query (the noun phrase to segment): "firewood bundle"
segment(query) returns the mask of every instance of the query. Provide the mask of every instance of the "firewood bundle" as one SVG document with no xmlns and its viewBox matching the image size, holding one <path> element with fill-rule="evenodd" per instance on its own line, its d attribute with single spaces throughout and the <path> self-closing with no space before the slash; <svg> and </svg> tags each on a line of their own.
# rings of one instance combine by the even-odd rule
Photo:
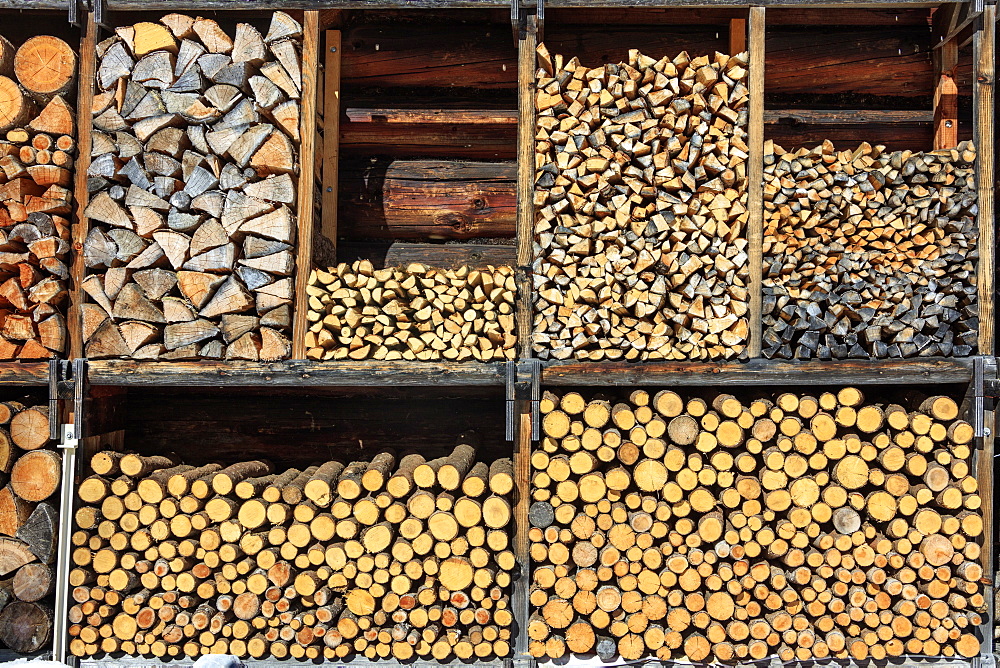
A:
<svg viewBox="0 0 1000 668">
<path fill-rule="evenodd" d="M 362 260 L 349 264 L 340 264 L 325 271 L 315 269 L 310 275 L 308 320 L 311 325 L 306 335 L 307 359 L 337 359 L 490 361 L 513 359 L 515 355 L 514 300 L 516 289 L 512 268 L 504 266 L 477 268 L 462 266 L 453 270 L 438 269 L 417 263 L 398 268 L 374 269 L 370 261 Z"/>
<path fill-rule="evenodd" d="M 892 358 L 924 356 L 968 356 L 977 350 L 978 315 L 976 269 L 978 230 L 976 222 L 975 149 L 966 141 L 956 148 L 925 153 L 906 151 L 887 152 L 884 147 L 862 144 L 857 150 L 837 152 L 829 141 L 813 149 L 786 150 L 768 141 L 765 147 L 765 220 L 764 239 L 763 356 L 784 359 Z"/>
<path fill-rule="evenodd" d="M 61 483 L 61 456 L 50 446 L 48 406 L 27 407 L 16 401 L 0 402 L 0 479 L 3 483 L 0 493 L 0 645 L 20 653 L 33 653 L 48 645 L 52 637 L 55 576 L 54 563 L 57 551 L 58 520 L 53 495 Z"/>
<path fill-rule="evenodd" d="M 91 198 L 85 212 L 92 225 L 84 245 L 85 264 L 92 271 L 82 286 L 93 302 L 83 307 L 83 326 L 88 358 L 128 357 L 153 360 L 214 359 L 274 360 L 288 357 L 294 265 L 296 180 L 301 88 L 301 26 L 287 14 L 276 12 L 265 37 L 252 25 L 240 23 L 231 38 L 213 20 L 170 14 L 157 23 L 146 22 L 122 28 L 99 46 L 98 89 L 93 110 L 94 156 L 89 173 Z"/>
<path fill-rule="evenodd" d="M 364 461 L 337 462 L 277 472 L 265 461 L 194 467 L 163 457 L 100 452 L 92 460 L 93 475 L 79 485 L 82 506 L 76 513 L 70 618 L 71 652 L 78 657 L 116 651 L 160 657 L 197 656 L 207 652 L 259 657 L 341 660 L 351 655 L 395 659 L 507 656 L 510 650 L 512 615 L 508 591 L 515 562 L 509 543 L 510 497 L 514 482 L 510 459 L 477 463 L 475 448 L 464 439 L 448 456 L 426 461 L 420 454 L 407 454 L 398 461 L 390 451 Z"/>
<path fill-rule="evenodd" d="M 975 630 L 985 609 L 979 541 L 985 536 L 977 480 L 969 464 L 975 433 L 950 397 L 907 396 L 898 403 L 867 403 L 859 390 L 850 387 L 814 396 L 790 394 L 742 400 L 726 393 L 683 398 L 669 389 L 650 394 L 640 389 L 623 398 L 546 393 L 541 402 L 543 439 L 532 457 L 530 550 L 534 566 L 528 631 L 531 656 L 557 658 L 572 653 L 633 660 L 648 656 L 664 660 L 743 662 L 775 656 L 783 662 L 825 658 L 882 659 L 905 654 L 974 657 L 980 652 Z"/>
<path fill-rule="evenodd" d="M 5 139 L 0 140 L 0 359 L 42 359 L 65 352 L 66 325 L 63 311 L 67 302 L 69 272 L 66 262 L 70 244 L 69 216 L 72 204 L 73 163 L 76 150 L 74 112 L 64 97 L 75 84 L 77 56 L 69 45 L 53 36 L 33 36 L 16 49 L 0 35 L 0 128 Z"/>
<path fill-rule="evenodd" d="M 542 45 L 538 48 L 535 204 L 537 208 L 533 273 L 536 293 L 533 348 L 541 359 L 724 359 L 744 354 L 748 337 L 747 242 L 741 235 L 746 224 L 747 54 L 690 57 L 686 52 L 659 61 L 630 50 L 629 62 L 587 68 L 575 58 L 552 57 Z"/>
</svg>

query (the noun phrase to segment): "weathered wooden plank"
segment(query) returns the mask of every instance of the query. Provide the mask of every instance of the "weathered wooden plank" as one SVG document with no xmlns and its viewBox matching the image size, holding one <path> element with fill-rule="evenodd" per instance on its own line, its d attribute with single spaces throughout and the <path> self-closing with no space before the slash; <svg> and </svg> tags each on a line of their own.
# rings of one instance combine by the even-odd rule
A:
<svg viewBox="0 0 1000 668">
<path fill-rule="evenodd" d="M 69 340 L 69 355 L 73 358 L 82 357 L 84 348 L 81 306 L 87 297 L 80 288 L 86 272 L 83 254 L 80 250 L 89 232 L 89 222 L 83 212 L 89 201 L 87 181 L 91 158 L 92 136 L 92 124 L 88 122 L 77 122 L 77 154 L 75 159 L 74 194 L 75 206 L 73 210 L 71 230 L 73 245 L 78 252 L 73 252 L 70 269 L 72 278 L 71 287 L 71 302 L 67 316 L 67 325 Z M 96 51 L 97 27 L 90 13 L 84 13 L 85 28 L 78 59 L 79 74 L 77 88 L 77 110 L 84 113 L 93 106 L 94 87 L 96 68 Z"/>
<path fill-rule="evenodd" d="M 316 120 L 319 32 L 317 11 L 305 11 L 303 23 L 301 134 L 300 157 L 301 161 L 298 188 L 298 217 L 295 290 L 294 299 L 292 354 L 293 359 L 305 359 L 304 337 L 308 324 L 306 319 L 308 299 L 306 294 L 312 263 L 312 241 L 315 212 L 314 204 L 316 132 Z"/>
<path fill-rule="evenodd" d="M 995 130 L 995 53 L 996 5 L 988 5 L 984 7 L 981 25 L 974 38 L 974 57 L 976 65 L 974 88 L 975 142 L 977 150 L 978 225 L 979 229 L 978 251 L 979 355 L 995 355 L 994 323 L 995 287 L 995 219 Z"/>
<path fill-rule="evenodd" d="M 536 114 L 535 103 L 535 76 L 538 33 L 537 16 L 529 15 L 518 46 L 518 110 L 519 114 L 517 147 L 518 153 L 517 192 L 517 261 L 515 278 L 518 289 L 516 305 L 516 317 L 518 356 L 524 359 L 532 358 L 531 336 L 533 329 L 533 304 L 532 265 L 535 213 L 534 199 Z"/>
<path fill-rule="evenodd" d="M 258 385 L 355 387 L 374 386 L 385 383 L 401 386 L 418 386 L 502 385 L 504 378 L 501 364 L 464 363 L 356 362 L 315 362 L 293 361 L 266 363 L 236 361 L 216 362 L 142 362 L 127 360 L 89 361 L 88 382 L 92 385 L 158 386 L 253 386 Z M 0 366 L 0 384 L 8 371 Z"/>
<path fill-rule="evenodd" d="M 749 22 L 749 78 L 750 102 L 748 126 L 749 151 L 747 188 L 748 192 L 748 223 L 747 227 L 750 301 L 749 308 L 750 327 L 749 342 L 749 354 L 751 358 L 759 357 L 762 349 L 762 297 L 764 209 L 763 204 L 763 174 L 765 49 L 766 20 L 764 7 L 755 7 L 750 9 Z"/>
<path fill-rule="evenodd" d="M 377 267 L 400 266 L 415 262 L 441 268 L 449 268 L 465 265 L 480 267 L 488 265 L 514 266 L 516 259 L 516 250 L 514 245 L 460 244 L 440 244 L 389 242 L 365 242 L 361 243 L 345 242 L 338 249 L 338 262 L 349 262 L 362 259 L 370 260 Z"/>
<path fill-rule="evenodd" d="M 895 124 L 799 125 L 769 124 L 766 128 L 766 138 L 774 141 L 789 150 L 802 146 L 815 146 L 829 139 L 838 150 L 855 149 L 862 142 L 885 145 L 889 150 L 931 150 L 933 138 L 933 127 L 930 122 L 917 124 L 903 123 Z"/>
<path fill-rule="evenodd" d="M 953 40 L 947 42 L 934 52 L 935 66 L 937 81 L 934 93 L 934 109 L 933 113 L 934 131 L 934 149 L 952 148 L 957 145 L 959 132 L 958 121 L 959 104 L 958 97 L 958 90 L 955 79 L 956 70 L 958 63 L 958 44 Z"/>
<path fill-rule="evenodd" d="M 725 25 L 733 19 L 746 19 L 747 10 L 745 6 L 734 4 L 729 7 L 691 8 L 621 7 L 550 9 L 547 2 L 546 20 L 552 24 L 598 24 L 611 25 L 622 24 L 645 25 Z M 913 9 L 875 9 L 853 8 L 849 13 L 800 6 L 772 7 L 768 15 L 768 25 L 849 25 L 866 26 L 883 25 L 897 27 L 910 25 L 927 26 L 928 10 L 919 8 Z M 769 5 L 764 2 L 754 4 Z"/>
<path fill-rule="evenodd" d="M 810 109 L 771 109 L 764 112 L 764 120 L 766 124 L 772 125 L 776 124 L 847 125 L 914 123 L 931 123 L 934 119 L 934 112 L 926 110 L 901 110 L 855 109 L 814 110 Z"/>
<path fill-rule="evenodd" d="M 47 362 L 12 362 L 0 362 L 0 386 L 47 386 L 49 378 Z"/>
<path fill-rule="evenodd" d="M 354 154 L 411 157 L 415 156 L 491 160 L 513 160 L 515 156 L 515 127 L 508 125 L 467 125 L 419 124 L 411 125 L 345 122 L 341 124 L 341 152 Z"/>
<path fill-rule="evenodd" d="M 517 125 L 517 111 L 495 110 L 422 109 L 374 109 L 348 108 L 345 113 L 348 119 L 353 123 L 367 122 L 409 124 L 474 124 L 497 125 Z"/>
<path fill-rule="evenodd" d="M 665 363 L 586 362 L 548 363 L 543 370 L 542 382 L 549 385 L 652 385 L 659 384 L 682 385 L 807 385 L 920 383 L 924 384 L 967 383 L 972 377 L 972 363 L 970 359 L 905 360 L 895 361 L 779 362 L 759 359 L 747 362 L 722 364 L 681 362 Z"/>
<path fill-rule="evenodd" d="M 244 0 L 236 4 L 231 0 L 157 0 L 157 8 L 163 10 L 189 10 L 202 9 L 225 10 L 272 9 L 274 8 L 297 9 L 315 8 L 320 9 L 340 8 L 344 9 L 413 8 L 424 8 L 437 9 L 509 7 L 509 3 L 499 0 Z M 549 0 L 548 4 L 554 7 L 721 7 L 750 7 L 751 3 L 726 0 Z M 799 7 L 826 8 L 847 7 L 876 8 L 888 6 L 904 8 L 929 7 L 966 0 L 948 0 L 933 2 L 926 0 L 822 0 L 815 2 L 799 0 L 759 0 L 751 4 L 770 7 L 795 6 Z M 148 0 L 107 0 L 108 8 L 112 10 L 133 10 L 148 9 Z M 14 7 L 25 7 L 33 0 L 2 0 Z"/>
<path fill-rule="evenodd" d="M 514 578 L 514 590 L 511 603 L 515 615 L 521 619 L 528 619 L 530 615 L 529 584 L 531 580 L 530 565 L 530 545 L 528 537 L 529 519 L 529 505 L 531 501 L 531 480 L 532 422 L 531 401 L 517 401 L 517 410 L 516 441 L 512 460 L 517 491 L 513 517 L 515 529 L 513 540 L 514 553 L 521 572 L 520 577 Z M 527 624 L 519 624 L 517 635 L 514 640 L 514 651 L 517 655 L 526 656 L 529 640 Z"/>
<path fill-rule="evenodd" d="M 465 239 L 479 237 L 513 237 L 516 217 L 516 166 L 512 163 L 499 163 L 400 160 L 364 165 L 346 165 L 342 173 L 339 220 L 341 235 L 348 238 L 366 239 L 379 238 L 408 239 Z"/>
<path fill-rule="evenodd" d="M 324 236 L 332 242 L 335 252 L 338 239 L 338 212 L 340 149 L 341 69 L 342 48 L 341 30 L 326 30 L 325 34 L 326 38 L 326 50 L 324 74 L 324 112 L 323 141 L 321 230 Z"/>
<path fill-rule="evenodd" d="M 741 53 L 747 49 L 747 19 L 742 17 L 729 20 L 729 54 L 735 54 Z"/>
</svg>

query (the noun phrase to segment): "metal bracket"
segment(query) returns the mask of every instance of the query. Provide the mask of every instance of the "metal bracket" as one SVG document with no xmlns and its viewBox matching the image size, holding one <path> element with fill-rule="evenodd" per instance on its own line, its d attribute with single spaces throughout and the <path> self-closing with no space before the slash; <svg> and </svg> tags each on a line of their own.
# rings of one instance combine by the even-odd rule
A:
<svg viewBox="0 0 1000 668">
<path fill-rule="evenodd" d="M 526 21 L 527 11 L 521 7 L 521 0 L 511 0 L 511 24 L 514 43 L 517 45 L 526 29 Z M 544 32 L 545 8 L 545 0 L 535 0 L 535 11 L 536 17 L 537 39 L 541 42 Z"/>
<path fill-rule="evenodd" d="M 68 392 L 73 383 L 71 362 L 66 360 L 54 360 L 49 360 L 49 415 L 53 417 L 50 421 L 50 440 L 56 440 L 60 438 L 59 423 L 59 400 L 68 398 Z"/>
<path fill-rule="evenodd" d="M 106 4 L 106 0 L 92 0 L 93 4 L 94 20 L 97 26 L 106 30 L 109 32 L 114 32 L 114 28 L 106 23 L 105 22 L 105 15 L 107 11 Z"/>
<path fill-rule="evenodd" d="M 973 362 L 973 387 L 974 391 L 973 424 L 975 436 L 979 438 L 991 435 L 991 427 L 985 424 L 985 411 L 993 409 L 994 400 L 1000 397 L 1000 380 L 997 376 L 997 363 L 996 358 L 988 357 L 974 357 Z"/>
<path fill-rule="evenodd" d="M 506 382 L 505 386 L 506 408 L 506 437 L 508 441 L 514 441 L 518 421 L 516 407 L 517 401 L 530 401 L 532 418 L 531 439 L 537 440 L 540 433 L 539 408 L 540 398 L 541 361 L 534 359 L 529 360 L 511 361 L 506 362 Z"/>
<path fill-rule="evenodd" d="M 78 13 L 78 0 L 68 0 L 68 23 L 76 27 L 81 27 L 79 22 Z"/>
</svg>

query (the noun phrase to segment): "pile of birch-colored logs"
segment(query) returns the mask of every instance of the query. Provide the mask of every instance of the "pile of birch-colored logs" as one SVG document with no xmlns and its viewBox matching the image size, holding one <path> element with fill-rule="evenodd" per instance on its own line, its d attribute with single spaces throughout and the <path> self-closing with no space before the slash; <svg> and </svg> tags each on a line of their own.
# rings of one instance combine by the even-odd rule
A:
<svg viewBox="0 0 1000 668">
<path fill-rule="evenodd" d="M 747 54 L 690 57 L 686 52 L 658 60 L 631 50 L 628 62 L 590 68 L 573 59 L 550 55 L 543 45 L 538 48 L 535 206 L 536 210 L 533 275 L 536 296 L 533 347 L 541 359 L 660 360 L 726 359 L 744 354 L 748 337 L 748 259 L 745 235 L 747 196 L 746 188 Z"/>
<path fill-rule="evenodd" d="M 437 659 L 507 656 L 511 645 L 510 572 L 516 567 L 510 542 L 512 475 L 511 460 L 477 461 L 473 438 L 463 438 L 448 456 L 427 460 L 419 454 L 378 453 L 370 459 L 277 471 L 265 460 L 194 467 L 167 457 L 101 452 L 92 459 L 93 474 L 80 484 L 71 576 L 70 651 L 78 657 L 113 652 L 166 658 L 216 653 L 253 657 L 341 660 L 349 656 Z"/>
<path fill-rule="evenodd" d="M 76 82 L 77 56 L 69 45 L 54 36 L 33 36 L 17 48 L 0 35 L 0 359 L 42 359 L 65 352 L 67 328 L 64 315 L 68 294 L 69 271 L 66 262 L 69 250 L 73 171 L 76 148 L 74 111 L 66 100 Z"/>
<path fill-rule="evenodd" d="M 289 357 L 296 226 L 295 206 L 300 120 L 302 30 L 300 24 L 283 12 L 275 12 L 265 36 L 250 24 L 239 23 L 232 38 L 213 20 L 176 14 L 122 28 L 98 46 L 97 92 L 93 110 L 93 159 L 89 172 L 91 197 L 85 213 L 91 225 L 83 250 L 90 273 L 82 286 L 92 301 L 82 308 L 86 353 L 89 358 L 274 360 Z"/>
<path fill-rule="evenodd" d="M 976 270 L 978 229 L 976 221 L 975 150 L 971 143 L 933 152 L 891 151 L 863 144 L 855 151 L 835 151 L 830 141 L 811 149 L 787 151 L 769 141 L 765 144 L 763 356 L 784 359 L 903 358 L 922 356 L 969 356 L 977 350 L 978 315 Z"/>
<path fill-rule="evenodd" d="M 50 447 L 48 406 L 28 407 L 17 401 L 0 402 L 0 504 L 0 645 L 19 653 L 33 653 L 47 646 L 51 641 L 53 626 L 53 599 L 58 530 L 57 499 L 52 498 L 60 484 L 62 463 L 60 454 Z"/>
<path fill-rule="evenodd" d="M 871 403 L 854 387 L 815 396 L 795 394 L 738 398 L 730 394 L 680 395 L 667 389 L 654 393 L 638 390 L 623 398 L 546 393 L 541 402 L 543 439 L 531 458 L 530 548 L 533 567 L 528 628 L 531 656 L 557 658 L 570 654 L 596 654 L 604 661 L 650 657 L 707 662 L 740 662 L 775 657 L 784 662 L 829 658 L 863 660 L 905 655 L 976 657 L 980 644 L 974 632 L 985 609 L 979 541 L 986 539 L 975 471 L 969 470 L 975 432 L 950 397 L 911 394 L 892 398 L 900 403 Z"/>
<path fill-rule="evenodd" d="M 516 290 L 512 268 L 504 266 L 477 268 L 465 266 L 450 270 L 433 268 L 415 262 L 400 268 L 375 269 L 369 260 L 312 271 L 309 288 L 309 329 L 306 335 L 307 358 L 319 360 L 337 359 L 491 361 L 515 359 L 514 297 Z"/>
</svg>

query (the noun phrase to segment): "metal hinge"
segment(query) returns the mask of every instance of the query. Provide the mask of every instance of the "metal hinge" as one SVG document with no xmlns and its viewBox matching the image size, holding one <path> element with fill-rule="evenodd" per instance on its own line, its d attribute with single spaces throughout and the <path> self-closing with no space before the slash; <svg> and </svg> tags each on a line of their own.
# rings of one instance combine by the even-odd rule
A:
<svg viewBox="0 0 1000 668">
<path fill-rule="evenodd" d="M 973 386 L 974 390 L 973 423 L 975 436 L 981 438 L 991 435 L 991 427 L 985 424 L 985 414 L 987 410 L 993 410 L 994 400 L 1000 397 L 1000 380 L 997 375 L 997 359 L 990 357 L 975 357 L 973 361 Z"/>
<path fill-rule="evenodd" d="M 517 401 L 530 401 L 532 422 L 531 433 L 531 440 L 537 440 L 540 432 L 539 411 L 540 393 L 541 364 L 540 360 L 530 360 L 510 361 L 506 362 L 506 439 L 511 442 L 515 439 L 517 423 Z"/>
</svg>

